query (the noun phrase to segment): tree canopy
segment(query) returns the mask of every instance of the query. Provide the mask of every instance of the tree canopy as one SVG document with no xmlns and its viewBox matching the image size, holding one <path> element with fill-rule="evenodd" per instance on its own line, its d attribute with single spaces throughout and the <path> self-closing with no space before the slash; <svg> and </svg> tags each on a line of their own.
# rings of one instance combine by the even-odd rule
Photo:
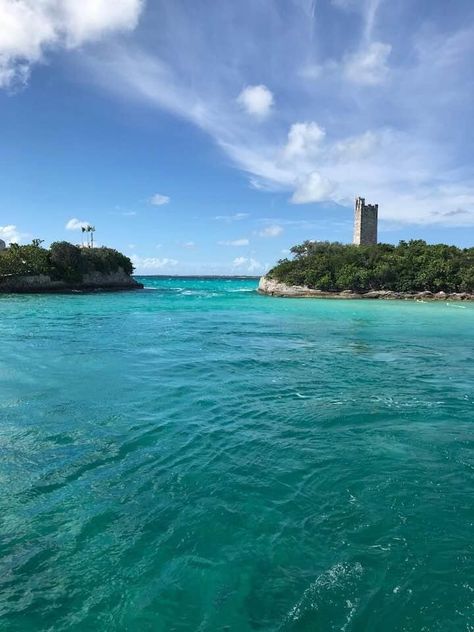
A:
<svg viewBox="0 0 474 632">
<path fill-rule="evenodd" d="M 93 248 L 82 248 L 65 241 L 54 242 L 49 249 L 41 248 L 41 240 L 33 240 L 33 244 L 25 245 L 11 244 L 10 247 L 0 252 L 0 277 L 20 276 L 44 274 L 49 276 L 54 280 L 61 280 L 70 283 L 81 283 L 84 274 L 96 272 L 107 273 L 115 272 L 121 269 L 128 274 L 133 274 L 133 265 L 130 259 L 116 250 L 107 247 Z"/>
<path fill-rule="evenodd" d="M 307 241 L 292 248 L 293 259 L 282 259 L 267 275 L 289 285 L 303 285 L 311 288 L 329 291 L 352 290 L 356 292 L 365 292 L 373 290 L 388 290 L 400 292 L 438 291 L 451 292 L 474 292 L 474 248 L 462 248 L 441 244 L 431 245 L 422 240 L 400 241 L 398 245 L 382 244 L 364 246 L 327 242 L 317 242 Z"/>
</svg>

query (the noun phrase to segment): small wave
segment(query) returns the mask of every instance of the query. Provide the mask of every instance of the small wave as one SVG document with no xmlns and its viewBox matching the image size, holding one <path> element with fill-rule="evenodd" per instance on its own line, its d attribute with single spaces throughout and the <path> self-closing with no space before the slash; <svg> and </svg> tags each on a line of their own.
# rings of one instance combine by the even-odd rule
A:
<svg viewBox="0 0 474 632">
<path fill-rule="evenodd" d="M 255 289 L 251 288 L 243 288 L 239 289 L 236 289 L 226 290 L 227 293 L 251 293 L 255 292 Z"/>
<path fill-rule="evenodd" d="M 179 293 L 184 289 L 182 288 L 172 288 L 164 287 L 148 286 L 144 286 L 143 290 L 152 291 L 157 291 L 166 294 L 174 294 Z"/>
<path fill-rule="evenodd" d="M 345 604 L 351 611 L 354 605 L 348 600 L 347 590 L 351 588 L 360 578 L 363 572 L 363 567 L 358 561 L 354 564 L 346 563 L 339 563 L 321 574 L 316 579 L 303 593 L 300 599 L 291 609 L 287 615 L 287 621 L 296 622 L 300 620 L 306 612 L 317 610 L 324 597 L 328 593 L 332 593 L 333 599 L 337 599 L 338 590 L 341 594 L 338 596 L 342 602 L 345 598 Z M 351 617 L 355 612 L 351 612 Z"/>
<path fill-rule="evenodd" d="M 209 292 L 201 290 L 181 289 L 180 294 L 184 296 L 204 296 L 209 294 Z"/>
<path fill-rule="evenodd" d="M 213 292 L 204 290 L 195 290 L 187 289 L 180 292 L 178 293 L 182 296 L 191 296 L 203 298 L 210 298 L 219 296 L 221 295 L 217 292 Z"/>
</svg>

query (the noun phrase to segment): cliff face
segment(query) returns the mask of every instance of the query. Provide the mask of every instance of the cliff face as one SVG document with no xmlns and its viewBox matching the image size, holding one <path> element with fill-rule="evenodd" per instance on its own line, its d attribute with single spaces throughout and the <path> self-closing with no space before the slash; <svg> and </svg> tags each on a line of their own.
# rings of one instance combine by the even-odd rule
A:
<svg viewBox="0 0 474 632">
<path fill-rule="evenodd" d="M 358 293 L 351 290 L 346 290 L 339 292 L 334 292 L 312 289 L 305 286 L 291 286 L 274 279 L 263 276 L 260 280 L 258 288 L 259 293 L 271 296 L 293 298 L 330 298 L 353 299 L 404 299 L 427 300 L 474 300 L 474 294 L 464 293 L 450 293 L 440 292 L 434 293 L 427 291 L 411 293 L 398 292 L 387 290 L 375 290 L 363 293 Z"/>
<path fill-rule="evenodd" d="M 318 290 L 311 289 L 305 286 L 290 286 L 275 279 L 264 276 L 260 278 L 258 289 L 260 293 L 273 296 L 288 297 L 300 297 L 323 296 L 329 293 Z"/>
<path fill-rule="evenodd" d="M 96 272 L 85 274 L 81 283 L 71 284 L 64 281 L 57 281 L 53 280 L 47 275 L 17 276 L 0 279 L 0 293 L 23 293 L 85 291 L 106 291 L 140 289 L 144 287 L 120 268 L 118 271 L 107 274 Z"/>
</svg>

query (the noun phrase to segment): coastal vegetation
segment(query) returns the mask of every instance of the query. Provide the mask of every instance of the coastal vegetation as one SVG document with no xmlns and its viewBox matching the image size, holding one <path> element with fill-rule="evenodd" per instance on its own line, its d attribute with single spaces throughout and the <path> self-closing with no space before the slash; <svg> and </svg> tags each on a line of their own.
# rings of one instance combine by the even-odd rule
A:
<svg viewBox="0 0 474 632">
<path fill-rule="evenodd" d="M 41 240 L 33 240 L 32 244 L 24 245 L 12 244 L 0 253 L 0 280 L 5 278 L 43 275 L 47 275 L 54 281 L 63 281 L 67 283 L 77 284 L 82 282 L 85 274 L 97 273 L 108 274 L 117 272 L 121 269 L 128 275 L 133 274 L 133 265 L 130 259 L 115 249 L 104 247 L 95 248 L 89 247 L 80 247 L 65 241 L 53 242 L 48 250 L 41 246 Z"/>
<path fill-rule="evenodd" d="M 361 293 L 376 290 L 386 290 L 398 292 L 474 292 L 474 248 L 462 248 L 441 244 L 431 245 L 422 240 L 400 241 L 398 245 L 382 244 L 363 246 L 338 243 L 307 241 L 290 249 L 294 259 L 283 259 L 267 274 L 268 278 L 277 280 L 290 286 L 302 286 L 330 292 L 340 292 L 346 290 Z"/>
</svg>

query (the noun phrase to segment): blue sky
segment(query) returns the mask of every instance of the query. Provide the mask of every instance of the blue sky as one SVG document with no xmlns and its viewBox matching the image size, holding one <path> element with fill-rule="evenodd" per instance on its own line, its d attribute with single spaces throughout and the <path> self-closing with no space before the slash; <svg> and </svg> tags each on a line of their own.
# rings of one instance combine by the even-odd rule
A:
<svg viewBox="0 0 474 632">
<path fill-rule="evenodd" d="M 469 0 L 253 0 L 64 0 L 0 0 L 0 238 L 24 243 L 34 237 L 80 242 L 82 221 L 95 224 L 97 242 L 118 248 L 132 257 L 138 272 L 166 274 L 259 274 L 288 252 L 289 246 L 307 239 L 351 240 L 353 198 L 359 194 L 380 205 L 380 241 L 392 242 L 413 237 L 471 246 L 474 239 L 474 189 L 472 108 L 474 93 L 474 4 Z"/>
</svg>

